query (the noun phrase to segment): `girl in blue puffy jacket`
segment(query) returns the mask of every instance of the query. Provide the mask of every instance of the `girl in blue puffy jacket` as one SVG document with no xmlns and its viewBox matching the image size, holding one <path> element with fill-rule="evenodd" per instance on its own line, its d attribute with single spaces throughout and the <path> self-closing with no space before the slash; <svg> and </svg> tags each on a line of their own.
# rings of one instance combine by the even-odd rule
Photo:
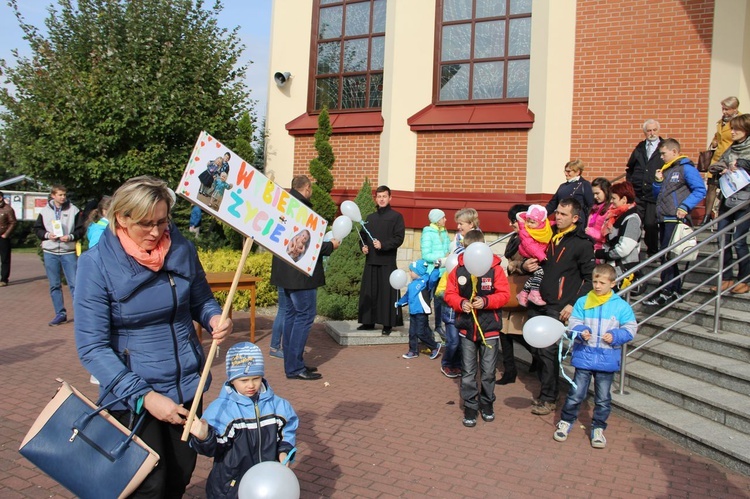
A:
<svg viewBox="0 0 750 499">
<path fill-rule="evenodd" d="M 593 376 L 595 385 L 595 400 L 590 437 L 592 448 L 602 448 L 606 447 L 606 440 L 603 433 L 607 426 L 606 422 L 611 410 L 611 396 L 610 391 L 614 373 L 620 369 L 621 350 L 620 346 L 632 340 L 636 333 L 637 324 L 632 308 L 628 303 L 613 292 L 616 276 L 615 268 L 607 264 L 600 264 L 594 268 L 592 279 L 593 290 L 576 302 L 569 321 L 569 330 L 573 335 L 574 343 L 571 363 L 576 368 L 573 383 L 569 391 L 553 436 L 556 441 L 565 441 L 577 417 L 581 404 L 587 395 L 590 382 Z"/>
</svg>

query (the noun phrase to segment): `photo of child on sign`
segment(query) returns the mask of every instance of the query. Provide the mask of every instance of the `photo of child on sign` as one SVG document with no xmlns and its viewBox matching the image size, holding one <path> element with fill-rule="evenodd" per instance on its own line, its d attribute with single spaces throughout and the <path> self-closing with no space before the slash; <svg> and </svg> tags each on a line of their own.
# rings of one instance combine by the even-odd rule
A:
<svg viewBox="0 0 750 499">
<path fill-rule="evenodd" d="M 300 260 L 304 256 L 310 245 L 310 233 L 306 228 L 294 236 L 290 241 L 286 249 L 287 253 L 295 262 Z"/>
<path fill-rule="evenodd" d="M 316 263 L 327 227 L 327 221 L 265 176 L 208 133 L 202 132 L 197 141 L 180 182 L 175 192 L 221 220 L 306 274 L 311 275 Z"/>
</svg>

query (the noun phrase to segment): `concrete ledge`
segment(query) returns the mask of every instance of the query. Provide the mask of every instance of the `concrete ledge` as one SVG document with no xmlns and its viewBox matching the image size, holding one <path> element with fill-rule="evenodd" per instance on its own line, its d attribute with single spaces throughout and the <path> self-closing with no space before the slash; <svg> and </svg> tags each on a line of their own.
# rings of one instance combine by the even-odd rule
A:
<svg viewBox="0 0 750 499">
<path fill-rule="evenodd" d="M 377 329 L 370 331 L 360 331 L 356 329 L 360 324 L 356 321 L 329 321 L 325 322 L 326 330 L 335 342 L 343 346 L 372 345 L 397 344 L 408 344 L 408 322 L 403 326 L 393 329 L 390 335 L 382 335 L 382 326 L 377 326 Z"/>
</svg>

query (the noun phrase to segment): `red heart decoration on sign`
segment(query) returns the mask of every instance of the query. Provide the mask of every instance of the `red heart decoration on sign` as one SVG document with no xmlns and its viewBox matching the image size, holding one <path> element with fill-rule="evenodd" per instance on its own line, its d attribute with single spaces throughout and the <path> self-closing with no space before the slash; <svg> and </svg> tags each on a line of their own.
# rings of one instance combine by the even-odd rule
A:
<svg viewBox="0 0 750 499">
<path fill-rule="evenodd" d="M 209 142 L 212 141 L 212 137 L 210 136 L 209 135 L 207 139 Z"/>
<path fill-rule="evenodd" d="M 296 232 L 298 231 L 298 227 L 296 225 L 293 229 L 293 232 L 297 233 Z"/>
<path fill-rule="evenodd" d="M 314 256 L 313 255 L 312 260 L 315 261 L 316 257 Z"/>
<path fill-rule="evenodd" d="M 191 194 L 187 191 L 184 191 L 184 194 L 189 197 L 190 195 Z"/>
<path fill-rule="evenodd" d="M 316 249 L 320 247 L 320 244 L 316 244 Z"/>
<path fill-rule="evenodd" d="M 205 146 L 205 142 L 203 141 L 200 142 L 201 147 L 204 147 Z"/>
<path fill-rule="evenodd" d="M 198 158 L 197 156 L 195 159 L 196 162 L 199 162 L 200 160 L 199 156 Z"/>
<path fill-rule="evenodd" d="M 188 186 L 189 184 L 188 180 L 187 182 L 186 180 L 184 183 L 185 186 Z"/>
<path fill-rule="evenodd" d="M 319 237 L 323 237 L 323 232 L 320 232 L 319 235 Z"/>
<path fill-rule="evenodd" d="M 309 267 L 307 268 L 308 272 L 311 270 L 311 267 Z"/>
<path fill-rule="evenodd" d="M 189 172 L 190 175 L 193 175 L 194 174 L 194 170 L 191 169 Z"/>
<path fill-rule="evenodd" d="M 288 245 L 289 241 L 290 240 L 286 239 L 285 238 L 284 243 L 285 246 Z"/>
<path fill-rule="evenodd" d="M 217 142 L 216 145 L 217 148 L 221 148 L 221 144 Z"/>
</svg>

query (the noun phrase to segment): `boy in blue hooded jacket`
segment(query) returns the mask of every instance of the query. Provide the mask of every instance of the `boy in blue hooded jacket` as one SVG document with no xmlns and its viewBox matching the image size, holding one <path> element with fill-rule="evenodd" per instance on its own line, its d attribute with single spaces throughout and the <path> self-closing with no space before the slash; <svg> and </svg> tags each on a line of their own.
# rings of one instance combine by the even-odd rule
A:
<svg viewBox="0 0 750 499">
<path fill-rule="evenodd" d="M 439 354 L 442 344 L 435 341 L 433 332 L 429 327 L 429 315 L 432 311 L 429 304 L 431 291 L 435 288 L 440 277 L 440 269 L 429 264 L 420 258 L 409 265 L 409 269 L 412 280 L 407 287 L 407 293 L 394 304 L 397 308 L 408 304 L 410 317 L 409 336 L 409 351 L 401 357 L 408 359 L 416 358 L 419 354 L 418 343 L 420 339 L 430 350 L 430 359 L 435 359 Z M 433 270 L 428 274 L 428 268 Z"/>
<path fill-rule="evenodd" d="M 291 460 L 295 450 L 298 417 L 288 401 L 275 395 L 264 376 L 264 361 L 260 348 L 248 341 L 234 344 L 227 352 L 226 361 L 227 381 L 223 386 L 218 398 L 208 406 L 201 419 L 195 419 L 191 427 L 190 446 L 199 453 L 214 458 L 213 466 L 206 483 L 207 498 L 238 498 L 240 480 L 252 466 L 261 462 L 274 460 L 284 463 Z"/>
<path fill-rule="evenodd" d="M 636 333 L 637 324 L 632 308 L 628 303 L 613 292 L 616 276 L 615 268 L 608 264 L 600 264 L 595 267 L 592 276 L 592 291 L 577 300 L 569 320 L 569 331 L 573 332 L 574 343 L 571 363 L 576 368 L 574 378 L 561 413 L 561 417 L 553 436 L 556 441 L 565 441 L 578 415 L 580 407 L 588 392 L 588 387 L 593 376 L 595 384 L 595 405 L 593 413 L 590 440 L 593 448 L 602 448 L 606 447 L 606 440 L 603 433 L 607 426 L 606 421 L 611 411 L 611 386 L 614 375 L 620 368 L 621 350 L 620 346 L 632 340 Z"/>
</svg>

